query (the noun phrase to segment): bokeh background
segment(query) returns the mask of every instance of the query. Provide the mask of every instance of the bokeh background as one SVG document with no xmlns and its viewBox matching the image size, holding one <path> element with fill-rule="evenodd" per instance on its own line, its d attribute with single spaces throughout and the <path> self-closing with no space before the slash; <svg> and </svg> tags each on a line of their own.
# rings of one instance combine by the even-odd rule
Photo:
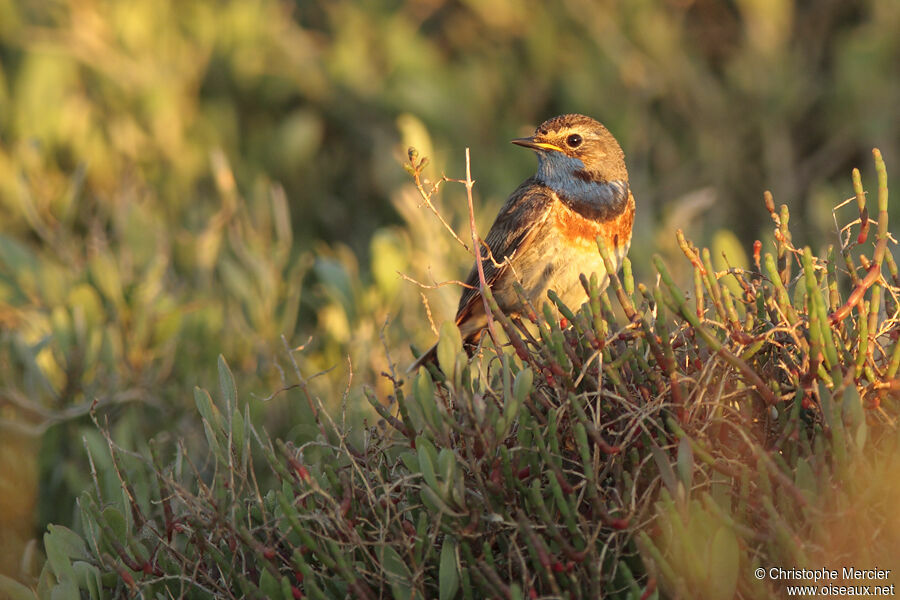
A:
<svg viewBox="0 0 900 600">
<path fill-rule="evenodd" d="M 0 572 L 22 577 L 38 562 L 40 534 L 50 521 L 78 527 L 74 500 L 108 464 L 88 464 L 86 450 L 105 447 L 94 419 L 126 447 L 145 451 L 150 439 L 190 441 L 204 435 L 195 416 L 192 388 L 215 386 L 217 354 L 225 355 L 256 417 L 275 435 L 299 440 L 313 435 L 306 402 L 296 389 L 277 391 L 298 382 L 297 369 L 326 403 L 358 420 L 372 417 L 360 400 L 365 385 L 386 402 L 385 371 L 409 364 L 409 343 L 425 346 L 437 335 L 431 326 L 453 316 L 458 288 L 423 289 L 397 276 L 399 271 L 427 285 L 463 278 L 471 260 L 419 200 L 402 165 L 409 144 L 431 158 L 430 176 L 462 177 L 465 147 L 471 148 L 479 227 L 485 231 L 506 195 L 536 166 L 533 155 L 507 144 L 551 115 L 579 111 L 603 121 L 623 145 L 639 209 L 631 256 L 639 279 L 649 277 L 649 256 L 676 254 L 675 229 L 745 265 L 742 249 L 771 234 L 762 191 L 789 205 L 797 243 L 820 247 L 837 241 L 831 209 L 851 194 L 849 170 L 858 165 L 871 182 L 870 148 L 879 146 L 892 173 L 900 173 L 900 4 L 894 0 L 558 0 L 127 0 L 0 0 Z M 434 202 L 452 225 L 465 232 L 465 195 L 461 185 L 446 184 Z"/>
</svg>

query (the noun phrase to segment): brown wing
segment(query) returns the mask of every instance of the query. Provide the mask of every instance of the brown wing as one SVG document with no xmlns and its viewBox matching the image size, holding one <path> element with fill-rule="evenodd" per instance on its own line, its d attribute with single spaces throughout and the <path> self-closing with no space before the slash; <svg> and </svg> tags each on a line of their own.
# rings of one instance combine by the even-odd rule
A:
<svg viewBox="0 0 900 600">
<path fill-rule="evenodd" d="M 516 189 L 504 204 L 484 240 L 496 262 L 503 263 L 505 258 L 513 256 L 516 252 L 536 230 L 535 226 L 543 220 L 549 211 L 553 201 L 549 188 L 539 183 L 533 178 L 529 178 Z M 465 282 L 470 287 L 464 288 L 457 313 L 457 324 L 462 323 L 472 311 L 477 313 L 482 302 L 477 268 L 474 264 Z M 492 286 L 507 268 L 506 265 L 496 266 L 482 246 L 483 269 L 486 283 Z"/>
</svg>

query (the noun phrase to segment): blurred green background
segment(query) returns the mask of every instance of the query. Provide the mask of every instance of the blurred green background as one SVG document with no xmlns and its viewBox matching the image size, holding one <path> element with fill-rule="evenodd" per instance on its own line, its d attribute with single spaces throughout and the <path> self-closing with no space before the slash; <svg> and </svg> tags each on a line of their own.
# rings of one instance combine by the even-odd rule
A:
<svg viewBox="0 0 900 600">
<path fill-rule="evenodd" d="M 471 147 L 479 227 L 485 231 L 506 195 L 535 168 L 535 158 L 507 143 L 554 114 L 579 111 L 603 121 L 623 145 L 639 210 L 631 254 L 639 278 L 648 276 L 651 253 L 676 254 L 675 228 L 742 263 L 739 248 L 771 235 L 762 190 L 791 205 L 792 229 L 812 246 L 836 242 L 832 207 L 850 195 L 849 169 L 870 164 L 869 150 L 878 145 L 895 173 L 900 142 L 900 4 L 894 0 L 695 0 L 406 0 L 217 0 L 0 0 L 0 549 L 0 572 L 21 576 L 48 521 L 74 525 L 73 498 L 92 483 L 84 448 L 105 445 L 89 415 L 109 425 L 119 444 L 141 450 L 154 435 L 190 441 L 202 433 L 193 417 L 192 387 L 214 385 L 217 354 L 225 355 L 254 411 L 274 436 L 312 437 L 306 401 L 297 390 L 271 394 L 298 381 L 292 359 L 325 403 L 361 419 L 360 386 L 370 385 L 385 402 L 389 387 L 379 373 L 410 362 L 409 343 L 425 346 L 434 339 L 423 298 L 436 325 L 453 316 L 458 288 L 423 289 L 398 277 L 398 270 L 426 284 L 464 277 L 471 260 L 420 203 L 401 164 L 410 143 L 432 159 L 432 176 L 462 177 L 464 148 Z M 449 183 L 435 202 L 453 225 L 465 232 L 465 190 Z"/>
</svg>

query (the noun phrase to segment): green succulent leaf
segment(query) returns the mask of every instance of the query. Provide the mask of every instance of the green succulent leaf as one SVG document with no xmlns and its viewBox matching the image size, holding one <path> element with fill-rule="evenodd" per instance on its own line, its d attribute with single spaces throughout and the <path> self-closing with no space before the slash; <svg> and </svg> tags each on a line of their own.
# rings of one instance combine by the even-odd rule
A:
<svg viewBox="0 0 900 600">
<path fill-rule="evenodd" d="M 449 536 L 444 539 L 441 549 L 439 567 L 439 600 L 454 600 L 459 589 L 459 573 L 457 565 L 457 547 L 456 542 Z"/>
</svg>

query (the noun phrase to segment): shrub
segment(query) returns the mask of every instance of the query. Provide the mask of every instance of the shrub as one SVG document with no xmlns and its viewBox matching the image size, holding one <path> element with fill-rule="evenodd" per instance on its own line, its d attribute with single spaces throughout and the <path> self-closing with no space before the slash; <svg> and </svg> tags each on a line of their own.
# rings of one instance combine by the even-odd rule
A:
<svg viewBox="0 0 900 600">
<path fill-rule="evenodd" d="M 221 357 L 217 399 L 198 388 L 194 395 L 209 451 L 200 457 L 180 445 L 153 445 L 151 454 L 130 453 L 107 436 L 107 448 L 90 448 L 95 486 L 79 500 L 84 538 L 55 526 L 45 536 L 48 561 L 37 592 L 57 586 L 99 598 L 141 591 L 146 596 L 327 598 L 648 597 L 756 598 L 782 594 L 784 582 L 754 576 L 755 568 L 891 567 L 900 553 L 900 524 L 890 513 L 899 498 L 897 396 L 900 357 L 897 268 L 888 247 L 886 169 L 876 149 L 878 184 L 876 235 L 858 170 L 852 173 L 859 217 L 840 230 L 840 245 L 819 256 L 794 246 L 787 207 L 765 200 L 775 226 L 773 253 L 755 244 L 751 268 L 714 269 L 711 255 L 679 235 L 679 243 L 693 269 L 694 287 L 690 298 L 677 287 L 662 259 L 655 260 L 656 286 L 635 285 L 628 261 L 607 290 L 584 278 L 591 300 L 577 312 L 555 300 L 529 316 L 534 328 L 520 330 L 495 309 L 497 342 L 485 341 L 478 358 L 468 359 L 455 326 L 443 326 L 438 347 L 439 368 L 422 369 L 407 383 L 395 369 L 385 375 L 393 390 L 386 402 L 368 393 L 382 420 L 360 431 L 351 431 L 312 392 L 298 367 L 295 384 L 281 391 L 309 405 L 319 433 L 302 445 L 269 438 L 253 421 Z M 422 163 L 411 155 L 411 170 L 420 175 Z M 261 485 L 272 473 L 278 484 Z"/>
</svg>

